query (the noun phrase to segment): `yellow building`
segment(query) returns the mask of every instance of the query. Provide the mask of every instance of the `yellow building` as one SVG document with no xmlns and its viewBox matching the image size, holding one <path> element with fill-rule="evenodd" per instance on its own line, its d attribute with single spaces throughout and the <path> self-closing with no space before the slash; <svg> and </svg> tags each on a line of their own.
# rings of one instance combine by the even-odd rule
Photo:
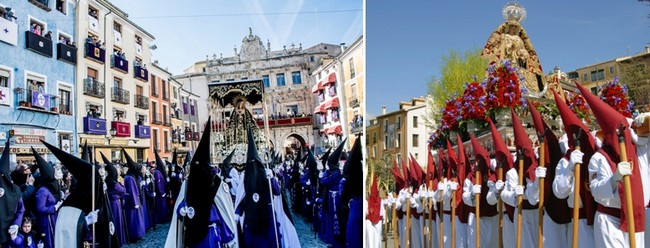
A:
<svg viewBox="0 0 650 248">
<path fill-rule="evenodd" d="M 351 148 L 354 141 L 353 137 L 359 134 L 363 134 L 364 119 L 365 113 L 365 46 L 364 37 L 360 36 L 354 43 L 344 50 L 338 58 L 341 64 L 341 71 L 339 75 L 342 75 L 343 82 L 342 86 L 344 91 L 343 98 L 346 100 L 341 103 L 344 105 L 343 114 L 345 117 L 347 127 L 345 137 L 348 137 L 348 147 Z"/>
</svg>

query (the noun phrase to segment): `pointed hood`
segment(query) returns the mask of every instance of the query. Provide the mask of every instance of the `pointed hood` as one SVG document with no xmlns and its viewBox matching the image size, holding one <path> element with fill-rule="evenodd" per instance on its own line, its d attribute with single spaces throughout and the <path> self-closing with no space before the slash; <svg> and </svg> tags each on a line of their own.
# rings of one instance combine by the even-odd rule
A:
<svg viewBox="0 0 650 248">
<path fill-rule="evenodd" d="M 91 161 L 89 148 L 87 142 L 86 140 L 82 149 L 81 159 L 85 161 L 91 163 L 89 162 Z"/>
<path fill-rule="evenodd" d="M 372 225 L 376 225 L 381 219 L 380 213 L 381 209 L 381 199 L 379 196 L 379 192 L 378 188 L 376 175 L 373 175 L 372 179 L 370 197 L 369 195 L 368 202 L 368 214 L 367 218 L 371 221 Z"/>
<path fill-rule="evenodd" d="M 329 157 L 332 150 L 331 146 L 325 153 L 321 155 L 320 160 L 321 164 L 323 168 L 323 171 L 325 168 L 325 164 L 326 166 Z"/>
<path fill-rule="evenodd" d="M 126 160 L 126 164 L 128 168 L 127 175 L 132 175 L 137 182 L 139 176 L 141 176 L 142 165 L 135 163 L 128 153 L 126 152 L 124 148 L 122 148 L 122 152 L 123 156 Z"/>
<path fill-rule="evenodd" d="M 523 154 L 519 154 L 524 156 L 524 174 L 530 168 L 537 168 L 537 162 L 531 141 L 523 126 L 515 112 L 511 107 L 511 111 L 513 126 L 513 130 L 515 142 L 515 146 L 518 151 L 523 151 Z M 533 172 L 532 178 L 530 173 L 527 173 L 528 177 L 531 181 L 535 181 L 535 177 Z"/>
<path fill-rule="evenodd" d="M 576 143 L 576 137 L 581 137 L 578 141 L 581 147 L 581 151 L 588 157 L 584 157 L 582 161 L 588 161 L 595 150 L 595 142 L 592 136 L 588 127 L 581 121 L 556 92 L 553 92 L 556 104 L 561 118 L 564 126 L 564 130 L 567 136 L 569 142 L 569 146 L 574 150 Z M 586 152 L 588 151 L 592 151 L 588 154 Z"/>
<path fill-rule="evenodd" d="M 58 182 L 54 176 L 54 169 L 43 157 L 39 155 L 33 147 L 31 147 L 32 152 L 38 166 L 40 170 L 40 176 L 39 180 L 41 181 L 41 186 L 45 186 L 50 192 L 54 197 L 57 203 L 61 198 L 61 193 L 60 186 Z"/>
<path fill-rule="evenodd" d="M 163 177 L 167 177 L 166 168 L 165 164 L 159 155 L 157 151 L 157 149 L 154 149 L 155 160 L 156 164 L 156 170 L 160 171 L 162 173 Z"/>
<path fill-rule="evenodd" d="M 272 223 L 272 209 L 270 208 L 271 198 L 269 185 L 264 166 L 259 158 L 252 130 L 248 129 L 248 143 L 247 160 L 244 178 L 245 196 L 242 202 L 245 216 L 244 221 L 244 228 L 248 228 L 254 233 L 259 234 L 273 231 L 273 227 L 266 223 Z"/>
<path fill-rule="evenodd" d="M 308 150 L 307 158 L 305 167 L 308 168 L 311 175 L 310 176 L 310 182 L 314 183 L 318 181 L 318 176 L 317 161 L 312 151 L 313 150 Z"/>
<path fill-rule="evenodd" d="M 205 125 L 202 136 L 191 160 L 185 200 L 188 206 L 194 208 L 196 215 L 192 218 L 186 218 L 186 242 L 191 246 L 195 245 L 202 241 L 208 233 L 210 212 L 214 197 L 221 182 L 218 176 L 212 175 L 212 169 L 210 165 L 211 154 L 210 143 L 210 125 Z M 210 123 L 210 116 L 207 122 Z"/>
<path fill-rule="evenodd" d="M 504 172 L 505 173 L 513 167 L 513 163 L 511 154 L 499 131 L 498 131 L 490 118 L 488 118 L 488 122 L 491 130 L 491 134 L 494 145 L 495 155 L 495 159 L 497 163 L 497 167 L 502 167 Z M 505 174 L 504 177 L 505 179 Z"/>
<path fill-rule="evenodd" d="M 363 157 L 361 144 L 359 136 L 357 137 L 354 143 L 351 151 L 348 158 L 344 164 L 343 169 L 343 176 L 345 179 L 345 183 L 343 189 L 341 193 L 343 202 L 349 202 L 349 200 L 355 197 L 361 197 L 363 194 L 363 185 L 357 182 L 363 181 L 363 167 L 362 163 Z"/>
<path fill-rule="evenodd" d="M 396 161 L 392 161 L 394 162 L 394 165 L 390 170 L 393 175 L 395 179 L 395 189 L 397 192 L 397 194 L 400 189 L 404 188 L 405 181 L 399 168 Z"/>
<path fill-rule="evenodd" d="M 109 188 L 115 185 L 118 181 L 118 173 L 116 168 L 108 158 L 101 152 L 100 153 L 100 154 L 105 165 L 105 169 L 107 174 L 106 177 L 105 181 L 107 185 Z"/>
<path fill-rule="evenodd" d="M 576 82 L 576 86 L 580 91 L 587 102 L 603 132 L 604 137 L 602 141 L 602 150 L 606 153 L 614 164 L 610 164 L 612 172 L 616 170 L 616 164 L 621 161 L 621 153 L 619 145 L 618 131 L 622 126 L 623 130 L 622 140 L 625 145 L 627 158 L 632 163 L 632 175 L 629 177 L 631 185 L 634 189 L 639 189 L 643 186 L 640 173 L 638 158 L 636 151 L 636 147 L 633 143 L 629 124 L 626 118 L 620 113 Z M 627 213 L 626 207 L 625 194 L 623 184 L 619 184 L 618 191 L 621 198 L 621 214 L 620 218 L 621 222 L 620 227 L 623 231 L 627 232 L 628 228 L 627 218 L 628 214 L 633 214 L 635 231 L 640 232 L 644 231 L 645 225 L 645 207 L 647 203 L 644 203 L 643 190 L 632 190 L 632 203 L 633 213 Z"/>
<path fill-rule="evenodd" d="M 488 171 L 488 167 L 490 162 L 489 154 L 487 151 L 476 138 L 473 134 L 470 133 L 470 137 L 472 148 L 473 149 L 475 158 L 477 162 L 477 168 L 483 175 L 487 175 Z M 488 177 L 483 177 L 486 178 Z"/>
<path fill-rule="evenodd" d="M 77 181 L 75 189 L 65 200 L 62 205 L 74 207 L 81 209 L 86 214 L 90 213 L 92 209 L 91 201 L 92 197 L 92 173 L 95 173 L 95 203 L 96 207 L 103 206 L 103 201 L 104 197 L 101 189 L 102 182 L 101 177 L 96 169 L 90 163 L 64 151 L 44 141 L 41 141 L 52 153 L 68 170 L 74 177 Z"/>
<path fill-rule="evenodd" d="M 347 138 L 346 137 L 339 145 L 329 156 L 327 160 L 327 164 L 330 170 L 337 169 L 339 169 L 340 159 L 342 152 L 347 140 Z"/>
<path fill-rule="evenodd" d="M 449 139 L 447 139 L 447 161 L 447 178 L 451 179 L 452 177 L 456 177 L 458 172 L 457 170 L 458 164 L 458 159 L 451 143 Z"/>
<path fill-rule="evenodd" d="M 437 177 L 436 168 L 433 156 L 431 152 L 431 146 L 428 146 L 427 151 L 427 165 L 426 182 L 428 184 L 429 188 L 430 189 L 436 188 L 433 190 L 437 189 Z"/>
<path fill-rule="evenodd" d="M 457 171 L 459 178 L 460 182 L 464 182 L 464 180 L 467 175 L 470 171 L 468 158 L 466 153 L 464 149 L 464 145 L 459 133 L 458 135 L 458 132 L 456 136 L 458 153 L 457 155 L 458 161 Z"/>
<path fill-rule="evenodd" d="M 234 156 L 236 149 L 233 149 L 229 155 L 223 160 L 222 165 L 222 176 L 225 178 L 229 177 L 230 170 L 234 167 L 231 164 L 232 159 Z"/>
<path fill-rule="evenodd" d="M 418 186 L 422 184 L 423 183 L 423 179 L 424 173 L 422 169 L 422 168 L 417 161 L 410 152 L 409 154 L 410 158 L 411 163 L 412 161 L 414 180 L 416 181 L 417 185 Z"/>
<path fill-rule="evenodd" d="M 437 174 L 439 181 L 442 181 L 442 178 L 445 178 L 446 176 L 448 164 L 447 161 L 446 156 L 442 147 L 439 147 L 438 149 L 438 153 L 439 163 L 437 167 Z"/>
<path fill-rule="evenodd" d="M 4 243 L 10 241 L 10 238 L 6 230 L 8 230 L 9 226 L 13 224 L 16 212 L 16 207 L 22 195 L 20 188 L 16 185 L 12 183 L 10 176 L 10 168 L 9 153 L 10 151 L 9 138 L 7 138 L 4 149 L 0 158 L 0 188 L 4 189 L 4 194 L 0 200 L 0 231 L 0 239 L 0 243 Z"/>
</svg>

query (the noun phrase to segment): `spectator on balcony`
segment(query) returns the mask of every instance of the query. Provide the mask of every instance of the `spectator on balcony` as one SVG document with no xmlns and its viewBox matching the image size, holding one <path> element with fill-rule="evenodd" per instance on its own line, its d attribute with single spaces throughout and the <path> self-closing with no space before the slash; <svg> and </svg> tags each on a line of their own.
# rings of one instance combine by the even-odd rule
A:
<svg viewBox="0 0 650 248">
<path fill-rule="evenodd" d="M 92 43 L 90 44 L 94 43 L 94 39 L 97 39 L 91 36 L 89 34 L 85 40 L 86 43 Z"/>
<path fill-rule="evenodd" d="M 290 109 L 287 109 L 287 117 L 293 117 L 294 116 L 294 112 Z"/>
<path fill-rule="evenodd" d="M 60 35 L 58 42 L 59 43 L 66 44 L 70 43 L 69 42 L 65 37 L 61 36 Z"/>
<path fill-rule="evenodd" d="M 140 67 L 141 65 L 140 61 L 139 60 L 135 60 L 134 62 L 134 66 L 136 67 Z"/>
<path fill-rule="evenodd" d="M 51 40 L 52 38 L 52 32 L 50 31 L 48 31 L 43 37 Z"/>
<path fill-rule="evenodd" d="M 143 64 L 142 67 L 142 69 L 147 70 L 147 68 L 146 64 Z"/>
<path fill-rule="evenodd" d="M 41 36 L 42 34 L 42 29 L 43 29 L 40 25 L 36 24 L 34 25 L 36 25 L 34 33 L 37 35 Z"/>
<path fill-rule="evenodd" d="M 0 14 L 3 18 L 7 20 L 12 21 L 17 19 L 14 15 L 13 11 L 12 11 L 11 7 L 6 7 L 4 8 L 0 8 Z"/>
</svg>

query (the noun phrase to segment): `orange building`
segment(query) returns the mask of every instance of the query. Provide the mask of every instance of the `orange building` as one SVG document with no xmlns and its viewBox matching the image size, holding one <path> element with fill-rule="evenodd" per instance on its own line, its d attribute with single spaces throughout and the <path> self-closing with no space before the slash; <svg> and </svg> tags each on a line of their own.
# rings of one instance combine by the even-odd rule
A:
<svg viewBox="0 0 650 248">
<path fill-rule="evenodd" d="M 160 67 L 158 64 L 154 63 L 150 70 L 150 89 L 151 89 L 149 98 L 150 104 L 149 110 L 151 119 L 150 118 L 151 128 L 150 149 L 147 150 L 148 152 L 146 157 L 151 161 L 155 161 L 155 157 L 153 148 L 157 149 L 158 153 L 163 160 L 171 161 L 172 153 L 172 146 L 171 142 L 172 132 L 172 126 L 170 108 L 170 91 L 169 78 L 171 77 L 171 73 Z"/>
</svg>

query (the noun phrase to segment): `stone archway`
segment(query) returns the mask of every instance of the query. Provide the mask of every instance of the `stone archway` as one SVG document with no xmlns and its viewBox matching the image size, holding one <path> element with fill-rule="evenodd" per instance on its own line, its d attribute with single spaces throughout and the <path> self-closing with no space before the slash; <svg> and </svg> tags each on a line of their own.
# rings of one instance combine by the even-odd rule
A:
<svg viewBox="0 0 650 248">
<path fill-rule="evenodd" d="M 304 149 L 304 148 L 307 144 L 305 138 L 301 135 L 297 133 L 291 133 L 283 140 L 282 147 L 282 152 L 285 156 L 291 154 L 295 156 L 301 147 Z"/>
</svg>

